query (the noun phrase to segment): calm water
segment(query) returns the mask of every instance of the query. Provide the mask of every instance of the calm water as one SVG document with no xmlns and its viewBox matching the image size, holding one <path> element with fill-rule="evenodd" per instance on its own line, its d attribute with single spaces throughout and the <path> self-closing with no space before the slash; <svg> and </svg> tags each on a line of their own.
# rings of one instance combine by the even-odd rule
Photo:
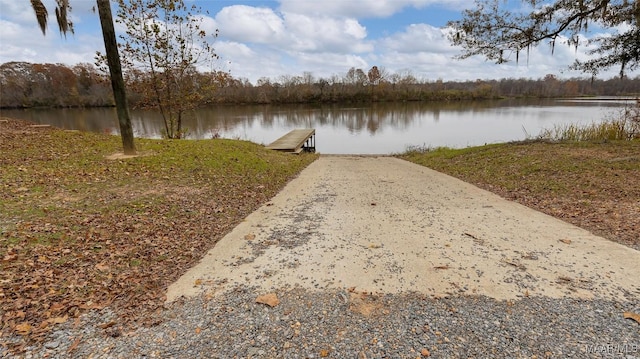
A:
<svg viewBox="0 0 640 359">
<path fill-rule="evenodd" d="M 336 154 L 386 154 L 404 151 L 409 146 L 437 146 L 462 147 L 525 139 L 528 135 L 535 136 L 542 130 L 559 124 L 576 123 L 586 124 L 614 117 L 628 103 L 624 100 L 600 99 L 582 100 L 514 100 L 432 103 L 402 103 L 344 106 L 221 106 L 201 109 L 185 122 L 191 138 L 208 139 L 217 134 L 223 137 L 244 139 L 267 145 L 293 128 L 316 128 L 316 147 L 318 152 Z M 0 115 L 28 120 L 42 124 L 49 124 L 66 129 L 113 133 L 118 134 L 116 113 L 114 108 L 92 109 L 1 110 Z M 131 114 L 134 130 L 137 137 L 160 138 L 163 125 L 159 113 L 133 110 Z"/>
</svg>

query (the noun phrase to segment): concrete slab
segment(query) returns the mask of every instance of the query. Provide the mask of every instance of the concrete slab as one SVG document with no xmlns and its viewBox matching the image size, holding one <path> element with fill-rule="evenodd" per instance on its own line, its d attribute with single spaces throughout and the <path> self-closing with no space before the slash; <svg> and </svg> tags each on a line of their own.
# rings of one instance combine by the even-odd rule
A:
<svg viewBox="0 0 640 359">
<path fill-rule="evenodd" d="M 516 299 L 530 296 L 624 299 L 640 297 L 640 252 L 604 239 L 572 225 L 510 201 L 449 176 L 396 158 L 384 157 L 323 156 L 307 168 L 269 203 L 253 213 L 207 253 L 201 262 L 186 273 L 168 289 L 167 298 L 169 302 L 181 296 L 192 296 L 205 292 L 213 295 L 239 284 L 256 286 L 266 291 L 295 286 L 320 290 L 327 288 L 355 288 L 359 291 L 390 293 L 414 291 L 436 296 L 483 295 L 498 299 Z"/>
</svg>

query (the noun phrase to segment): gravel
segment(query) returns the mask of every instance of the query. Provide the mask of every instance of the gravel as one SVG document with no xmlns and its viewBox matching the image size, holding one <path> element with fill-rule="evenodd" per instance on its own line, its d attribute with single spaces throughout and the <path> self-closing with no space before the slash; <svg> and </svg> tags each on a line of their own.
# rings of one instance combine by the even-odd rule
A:
<svg viewBox="0 0 640 359">
<path fill-rule="evenodd" d="M 224 293 L 208 294 L 174 302 L 158 315 L 156 326 L 137 328 L 121 324 L 112 312 L 106 309 L 85 315 L 79 323 L 64 323 L 41 347 L 30 347 L 26 353 L 15 355 L 0 348 L 0 357 L 33 358 L 414 358 L 425 357 L 448 358 L 640 358 L 640 323 L 622 317 L 625 311 L 640 312 L 640 302 L 616 302 L 601 300 L 555 299 L 531 297 L 515 301 L 500 301 L 483 296 L 435 297 L 417 293 L 395 294 L 363 293 L 353 289 L 315 291 L 299 288 L 286 288 L 276 292 L 280 302 L 272 307 L 255 301 L 260 292 L 251 287 L 236 287 Z"/>
<path fill-rule="evenodd" d="M 172 285 L 175 301 L 144 323 L 157 323 L 152 327 L 138 327 L 127 323 L 108 307 L 60 325 L 41 345 L 17 354 L 8 352 L 12 339 L 0 348 L 1 358 L 330 358 L 640 358 L 640 323 L 623 317 L 625 312 L 640 313 L 640 289 L 637 284 L 638 253 L 537 213 L 485 194 L 474 188 L 417 167 L 408 168 L 398 160 L 388 159 L 371 162 L 356 158 L 319 159 L 299 176 L 311 182 L 292 181 L 288 187 L 289 196 L 276 196 L 270 205 L 255 212 L 223 239 L 200 263 L 182 276 L 178 286 Z M 256 303 L 258 296 L 268 304 Z"/>
</svg>

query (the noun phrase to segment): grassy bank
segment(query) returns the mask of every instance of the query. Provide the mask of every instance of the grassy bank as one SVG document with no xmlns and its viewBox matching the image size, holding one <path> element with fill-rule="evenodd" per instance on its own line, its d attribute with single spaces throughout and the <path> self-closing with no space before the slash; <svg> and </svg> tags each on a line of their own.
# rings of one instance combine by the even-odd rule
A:
<svg viewBox="0 0 640 359">
<path fill-rule="evenodd" d="M 121 150 L 120 138 L 106 135 L 31 127 L 20 121 L 1 119 L 0 124 L 0 269 L 2 273 L 0 284 L 0 314 L 2 335 L 18 334 L 31 339 L 40 339 L 54 324 L 68 321 L 89 309 L 109 306 L 117 311 L 121 320 L 112 327 L 117 328 L 131 319 L 152 318 L 140 315 L 149 313 L 162 307 L 166 287 L 199 259 L 227 232 L 246 216 L 267 201 L 301 170 L 315 159 L 315 155 L 294 156 L 267 150 L 251 142 L 218 139 L 197 141 L 136 140 L 141 157 L 111 160 L 105 157 Z"/>
<path fill-rule="evenodd" d="M 584 228 L 604 237 L 640 250 L 640 162 L 640 140 L 627 141 L 567 142 L 534 141 L 492 145 L 462 149 L 412 149 L 399 156 L 405 159 L 451 175 L 490 191 Z"/>
</svg>

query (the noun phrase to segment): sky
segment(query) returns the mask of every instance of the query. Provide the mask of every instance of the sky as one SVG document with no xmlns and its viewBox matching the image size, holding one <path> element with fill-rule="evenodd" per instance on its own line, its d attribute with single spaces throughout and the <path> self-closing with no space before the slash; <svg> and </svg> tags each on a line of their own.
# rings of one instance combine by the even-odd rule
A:
<svg viewBox="0 0 640 359">
<path fill-rule="evenodd" d="M 306 72 L 318 77 L 343 76 L 351 67 L 360 68 L 367 72 L 373 65 L 384 69 L 387 73 L 410 74 L 421 80 L 430 81 L 441 79 L 445 81 L 483 80 L 507 78 L 523 78 L 538 79 L 550 73 L 560 78 L 586 77 L 581 73 L 566 69 L 576 58 L 586 59 L 585 47 L 556 46 L 552 55 L 550 46 L 544 44 L 531 50 L 528 57 L 517 62 L 498 65 L 479 57 L 462 60 L 453 59 L 461 50 L 452 46 L 445 37 L 447 21 L 460 19 L 462 10 L 474 4 L 469 0 L 186 0 L 202 8 L 205 28 L 209 33 L 218 28 L 219 36 L 212 43 L 220 58 L 215 64 L 216 70 L 229 71 L 234 78 L 245 78 L 255 84 L 258 79 L 267 78 L 276 81 L 287 76 L 299 76 Z M 95 4 L 94 0 L 71 0 L 75 34 L 69 34 L 65 37 L 58 33 L 54 12 L 55 0 L 43 0 L 50 13 L 47 33 L 44 37 L 38 26 L 29 0 L 0 0 L 0 62 L 21 61 L 36 63 L 60 63 L 71 65 L 83 62 L 94 63 L 96 51 L 104 51 L 98 17 L 92 10 Z M 614 68 L 598 76 L 606 79 L 617 75 L 620 69 Z"/>
</svg>

